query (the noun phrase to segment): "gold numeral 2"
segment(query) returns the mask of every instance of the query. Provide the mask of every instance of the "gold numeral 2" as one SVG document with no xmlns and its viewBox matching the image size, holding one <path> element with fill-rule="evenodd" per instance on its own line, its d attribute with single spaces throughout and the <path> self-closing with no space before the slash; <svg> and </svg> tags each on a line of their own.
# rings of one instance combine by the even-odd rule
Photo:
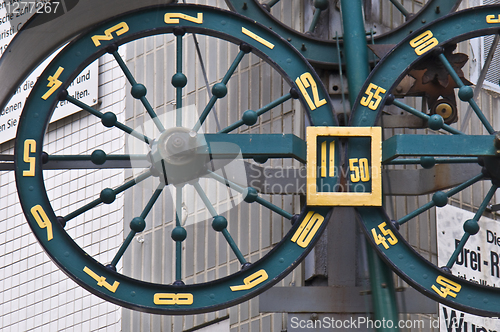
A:
<svg viewBox="0 0 500 332">
<path fill-rule="evenodd" d="M 114 282 L 113 285 L 109 284 L 104 276 L 100 276 L 87 267 L 85 266 L 83 270 L 86 273 L 90 276 L 95 280 L 97 281 L 97 285 L 101 287 L 105 287 L 108 290 L 114 293 L 117 289 L 120 283 L 117 281 Z"/>
<path fill-rule="evenodd" d="M 197 17 L 195 17 L 180 13 L 166 13 L 164 17 L 164 19 L 165 23 L 170 24 L 178 24 L 180 19 L 199 24 L 203 24 L 203 13 L 197 13 Z"/>
</svg>

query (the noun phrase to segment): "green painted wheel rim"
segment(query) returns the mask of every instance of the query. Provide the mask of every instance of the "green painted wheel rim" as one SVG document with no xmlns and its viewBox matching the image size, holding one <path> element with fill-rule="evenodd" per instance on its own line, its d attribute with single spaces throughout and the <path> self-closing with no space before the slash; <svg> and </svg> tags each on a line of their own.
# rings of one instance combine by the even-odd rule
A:
<svg viewBox="0 0 500 332">
<path fill-rule="evenodd" d="M 292 29 L 275 18 L 260 4 L 258 0 L 226 0 L 226 2 L 231 9 L 239 14 L 244 15 L 268 27 L 290 42 L 310 62 L 322 67 L 336 67 L 339 63 L 336 40 L 324 40 Z M 418 29 L 425 24 L 456 10 L 462 0 L 451 1 L 447 0 L 435 0 L 427 2 L 425 6 L 417 13 L 412 15 L 410 19 L 404 24 L 392 31 L 381 35 L 374 35 L 374 41 L 377 44 L 397 44 L 410 33 Z M 344 64 L 346 59 L 341 59 Z"/>
<path fill-rule="evenodd" d="M 393 270 L 409 284 L 431 298 L 454 308 L 478 315 L 489 316 L 497 316 L 500 312 L 500 289 L 476 284 L 462 279 L 428 261 L 415 251 L 398 230 L 397 224 L 405 223 L 423 211 L 443 203 L 439 196 L 444 194 L 437 194 L 433 199 L 413 212 L 397 221 L 391 221 L 383 208 L 357 208 L 358 216 L 365 233 L 382 258 L 391 266 Z M 448 15 L 420 29 L 405 39 L 383 58 L 367 79 L 354 106 L 350 126 L 372 126 L 376 124 L 386 104 L 392 103 L 404 110 L 404 104 L 397 99 L 393 102 L 390 94 L 399 82 L 418 61 L 432 54 L 436 55 L 440 61 L 444 55 L 438 51 L 438 47 L 476 37 L 497 33 L 500 27 L 500 23 L 485 19 L 489 15 L 497 15 L 500 6 L 483 6 Z M 493 145 L 494 133 L 485 125 L 490 134 L 483 136 L 464 135 L 445 125 L 442 129 L 455 135 L 440 135 L 440 138 L 463 139 L 462 151 L 453 151 L 450 155 L 454 153 L 469 163 L 477 162 L 477 156 L 497 156 Z M 432 31 L 432 36 L 439 42 L 417 54 L 418 37 L 428 33 Z M 470 185 L 487 177 L 481 173 L 462 184 L 446 192 L 449 197 Z M 395 237 L 393 245 L 386 241 L 384 246 L 379 239 L 375 239 L 375 234 L 381 235 L 381 226 L 384 222 L 383 228 L 391 231 Z M 438 135 L 397 135 L 401 141 L 407 136 L 412 145 L 407 147 L 409 152 L 416 151 L 420 144 L 415 140 L 422 136 L 437 137 Z M 369 90 L 374 93 L 380 86 L 380 102 L 370 108 L 366 100 Z M 490 191 L 479 208 L 483 211 L 496 189 L 499 182 L 493 181 Z M 390 162 L 393 146 L 387 145 L 391 151 L 382 150 L 383 162 Z M 348 153 L 366 153 L 365 148 L 351 147 Z M 469 227 L 468 233 L 463 234 L 468 236 L 474 234 L 474 227 Z M 421 150 L 413 155 L 432 156 Z M 448 265 L 453 266 L 455 261 L 452 256 Z M 425 164 L 422 160 L 415 164 Z M 450 290 L 456 297 L 449 295 Z M 415 114 L 410 108 L 409 113 Z M 442 289 L 448 289 L 443 294 Z M 389 241 L 389 236 L 384 237 Z"/>
<path fill-rule="evenodd" d="M 160 6 L 146 9 L 111 19 L 97 27 L 93 27 L 67 46 L 51 63 L 40 77 L 29 98 L 20 120 L 18 134 L 16 138 L 16 179 L 20 201 L 30 226 L 37 239 L 56 264 L 71 278 L 81 286 L 100 297 L 122 306 L 146 312 L 164 314 L 191 314 L 212 311 L 231 306 L 255 296 L 276 283 L 298 265 L 315 243 L 326 226 L 331 209 L 322 207 L 305 207 L 289 232 L 270 252 L 247 268 L 226 277 L 206 283 L 179 286 L 149 283 L 127 277 L 111 270 L 84 252 L 70 237 L 56 219 L 56 215 L 46 194 L 42 170 L 42 154 L 43 138 L 55 104 L 63 89 L 68 86 L 83 68 L 107 51 L 109 46 L 114 44 L 118 46 L 140 37 L 163 33 L 171 33 L 180 27 L 187 33 L 207 34 L 238 44 L 245 43 L 251 46 L 253 52 L 270 63 L 292 87 L 296 87 L 294 80 L 307 71 L 318 83 L 319 98 L 328 99 L 328 95 L 310 65 L 287 42 L 265 28 L 238 15 L 209 7 L 184 5 L 180 6 Z M 301 247 L 293 237 L 306 217 L 310 218 L 313 214 L 325 220 L 318 229 Z M 337 125 L 331 106 L 328 102 L 308 114 L 312 123 L 316 125 Z M 108 41 L 103 38 L 96 47 L 91 36 L 102 35 L 104 30 L 118 25 L 126 21 L 129 31 Z M 198 23 L 181 19 L 178 24 L 165 24 L 166 13 L 181 13 L 193 18 L 202 13 L 204 22 Z M 47 81 L 51 75 L 62 82 L 47 99 L 41 99 L 48 92 Z M 274 45 L 272 49 L 255 39 L 243 33 L 242 26 Z M 34 145 L 37 149 L 27 152 L 34 159 L 33 163 L 27 162 L 22 155 Z M 249 283 L 253 286 L 248 289 L 233 291 L 230 286 L 245 285 Z M 138 218 L 133 227 L 139 231 L 143 227 Z M 97 153 L 94 160 L 100 161 L 103 157 Z M 65 68 L 59 75 L 55 75 L 59 67 Z M 176 232 L 176 238 L 182 239 L 182 232 Z M 184 80 L 178 79 L 176 85 L 181 86 Z M 34 176 L 26 175 L 33 167 Z M 107 122 L 113 124 L 114 119 L 110 118 Z M 140 88 L 135 91 L 140 95 Z M 306 109 L 308 104 L 303 100 Z"/>
</svg>

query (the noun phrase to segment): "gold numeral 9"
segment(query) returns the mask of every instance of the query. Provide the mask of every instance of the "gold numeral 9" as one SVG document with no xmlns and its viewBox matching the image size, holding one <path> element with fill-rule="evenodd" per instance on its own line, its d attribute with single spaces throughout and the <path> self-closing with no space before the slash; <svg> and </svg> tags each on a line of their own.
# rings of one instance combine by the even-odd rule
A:
<svg viewBox="0 0 500 332">
<path fill-rule="evenodd" d="M 234 286 L 230 286 L 230 289 L 233 291 L 248 290 L 255 287 L 263 282 L 268 279 L 268 276 L 267 272 L 263 269 L 260 270 L 243 279 L 243 285 Z"/>
<path fill-rule="evenodd" d="M 53 239 L 52 225 L 46 213 L 40 205 L 35 205 L 37 206 L 32 207 L 30 212 L 33 216 L 39 227 L 43 229 L 46 228 L 47 230 L 47 241 L 49 241 Z"/>
</svg>

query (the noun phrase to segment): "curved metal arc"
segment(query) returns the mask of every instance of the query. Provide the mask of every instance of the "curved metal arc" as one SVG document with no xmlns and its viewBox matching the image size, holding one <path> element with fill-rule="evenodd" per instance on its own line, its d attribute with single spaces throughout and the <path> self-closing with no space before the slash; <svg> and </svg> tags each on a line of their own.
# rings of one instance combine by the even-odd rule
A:
<svg viewBox="0 0 500 332">
<path fill-rule="evenodd" d="M 336 50 L 336 43 L 333 41 L 328 41 L 321 39 L 293 30 L 269 14 L 265 8 L 259 4 L 257 0 L 226 0 L 226 3 L 230 9 L 238 13 L 253 19 L 257 22 L 269 27 L 275 32 L 279 34 L 286 39 L 311 62 L 318 65 L 328 67 L 336 67 L 340 62 Z M 434 0 L 427 3 L 418 14 L 415 15 L 404 24 L 395 30 L 375 37 L 376 44 L 395 44 L 412 32 L 423 26 L 426 22 L 430 22 L 457 9 L 462 0 Z"/>
</svg>

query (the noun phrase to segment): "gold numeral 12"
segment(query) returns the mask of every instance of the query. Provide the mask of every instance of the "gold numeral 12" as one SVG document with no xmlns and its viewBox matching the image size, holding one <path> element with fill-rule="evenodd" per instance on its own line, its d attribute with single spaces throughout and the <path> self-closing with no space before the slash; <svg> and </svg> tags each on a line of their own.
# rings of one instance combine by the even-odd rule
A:
<svg viewBox="0 0 500 332">
<path fill-rule="evenodd" d="M 310 73 L 306 72 L 296 79 L 295 82 L 299 88 L 307 103 L 311 111 L 317 108 L 327 103 L 325 99 L 319 99 L 319 94 L 317 85 L 314 79 Z M 306 89 L 311 87 L 313 95 L 314 103 L 310 96 Z"/>
</svg>

